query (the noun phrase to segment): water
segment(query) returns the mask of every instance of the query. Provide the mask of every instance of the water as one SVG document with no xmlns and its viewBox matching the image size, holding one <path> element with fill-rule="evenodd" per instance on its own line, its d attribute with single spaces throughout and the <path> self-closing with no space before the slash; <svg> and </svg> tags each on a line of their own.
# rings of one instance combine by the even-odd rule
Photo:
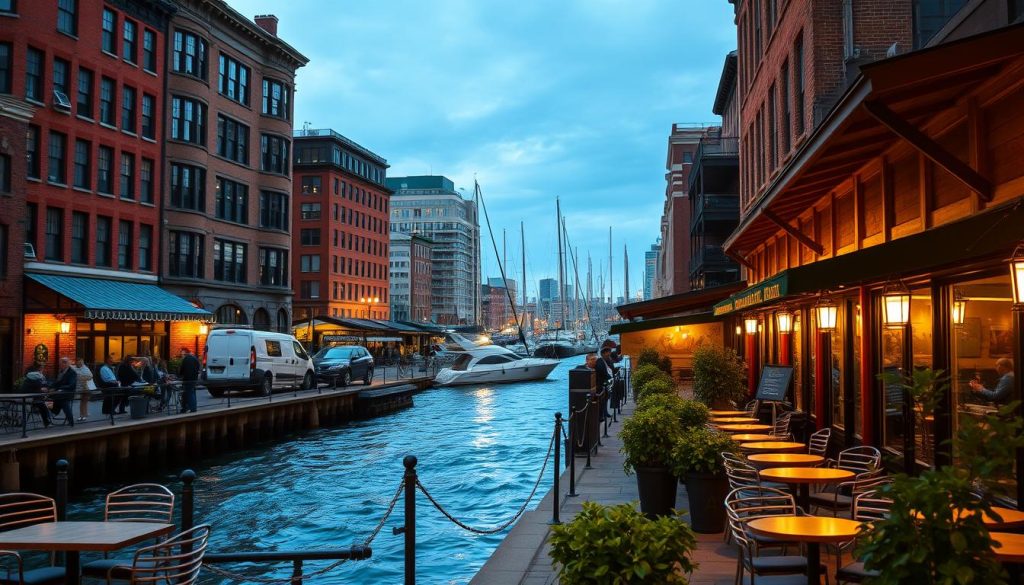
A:
<svg viewBox="0 0 1024 585">
<path fill-rule="evenodd" d="M 224 456 L 196 467 L 196 521 L 213 525 L 210 551 L 296 550 L 310 548 L 344 548 L 363 541 L 383 515 L 404 473 L 402 458 L 409 453 L 418 456 L 420 481 L 453 515 L 474 527 L 492 527 L 504 522 L 520 508 L 536 481 L 552 435 L 554 412 L 566 412 L 568 370 L 583 361 L 581 357 L 564 360 L 545 381 L 503 385 L 433 389 L 415 396 L 413 408 L 375 419 L 307 433 L 286 442 Z M 470 533 L 449 522 L 419 493 L 417 500 L 417 582 L 424 584 L 467 584 L 509 530 L 488 537 Z M 326 575 L 307 581 L 320 584 L 359 583 L 401 584 L 403 577 L 403 535 L 392 535 L 391 528 L 404 523 L 402 499 L 372 546 L 374 555 L 368 561 L 348 562 Z M 70 519 L 102 519 L 103 497 L 114 485 L 89 490 L 70 504 Z M 290 565 L 248 567 L 221 564 L 222 568 L 254 575 L 283 578 L 290 575 Z M 530 509 L 534 509 L 551 484 L 552 470 L 550 463 Z M 200 584 L 235 583 L 204 571 Z M 139 478 L 167 482 L 177 494 L 180 488 L 173 477 Z M 327 566 L 327 562 L 306 563 L 306 573 Z"/>
</svg>

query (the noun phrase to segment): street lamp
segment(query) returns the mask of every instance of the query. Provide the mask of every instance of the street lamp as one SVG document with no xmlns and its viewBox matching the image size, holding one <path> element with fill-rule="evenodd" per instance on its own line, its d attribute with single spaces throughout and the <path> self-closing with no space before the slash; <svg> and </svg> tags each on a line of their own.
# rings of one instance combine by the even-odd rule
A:
<svg viewBox="0 0 1024 585">
<path fill-rule="evenodd" d="M 379 297 L 362 297 L 359 302 L 366 304 L 367 308 L 367 317 L 369 320 L 370 316 L 371 307 L 375 304 L 381 303 Z"/>
<path fill-rule="evenodd" d="M 206 323 L 201 323 L 199 326 L 199 334 L 202 335 L 207 335 L 209 331 L 209 327 Z"/>
<path fill-rule="evenodd" d="M 758 331 L 758 319 L 755 315 L 751 315 L 744 318 L 744 325 L 745 331 L 747 335 L 755 335 Z"/>
<path fill-rule="evenodd" d="M 815 307 L 817 318 L 817 327 L 820 332 L 830 332 L 835 330 L 836 326 L 838 306 L 827 297 L 822 297 Z"/>
<path fill-rule="evenodd" d="M 1024 308 L 1024 243 L 1018 245 L 1009 261 L 1010 274 L 1013 292 L 1013 302 L 1016 307 L 1020 308 Z"/>
<path fill-rule="evenodd" d="M 886 286 L 882 296 L 883 320 L 884 327 L 895 328 L 902 327 L 908 324 L 910 320 L 910 303 L 911 297 L 909 289 L 901 282 L 896 282 Z"/>
</svg>

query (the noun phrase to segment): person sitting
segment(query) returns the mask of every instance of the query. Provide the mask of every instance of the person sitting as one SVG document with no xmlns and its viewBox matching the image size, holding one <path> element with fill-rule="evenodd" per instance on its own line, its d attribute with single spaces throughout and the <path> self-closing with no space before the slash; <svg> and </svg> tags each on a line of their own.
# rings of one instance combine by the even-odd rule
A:
<svg viewBox="0 0 1024 585">
<path fill-rule="evenodd" d="M 139 377 L 132 364 L 132 360 L 129 356 L 125 356 L 122 361 L 117 370 L 117 379 L 122 391 L 119 395 L 115 397 L 113 406 L 116 410 L 116 414 L 125 414 L 128 401 L 128 393 L 133 385 L 140 381 Z"/>
<path fill-rule="evenodd" d="M 1008 358 L 1001 358 L 996 361 L 995 369 L 1000 377 L 994 389 L 988 389 L 977 379 L 971 380 L 969 384 L 973 392 L 982 398 L 989 401 L 997 403 L 1005 403 L 1012 393 L 1014 384 L 1014 366 L 1012 361 Z"/>
<path fill-rule="evenodd" d="M 111 413 L 114 403 L 113 393 L 117 391 L 118 387 L 118 381 L 115 372 L 115 359 L 113 354 L 108 354 L 105 359 L 103 364 L 98 368 L 98 377 L 97 386 L 103 391 L 102 414 L 107 415 Z"/>
<path fill-rule="evenodd" d="M 33 363 L 26 371 L 22 387 L 23 393 L 37 393 L 41 395 L 37 398 L 34 398 L 32 408 L 38 412 L 45 428 L 51 424 L 50 417 L 50 413 L 45 404 L 46 379 L 41 371 L 41 367 L 39 363 Z"/>
<path fill-rule="evenodd" d="M 59 370 L 57 378 L 52 388 L 53 394 L 51 395 L 53 402 L 52 411 L 55 415 L 62 411 L 65 416 L 65 424 L 74 427 L 74 417 L 71 410 L 71 403 L 75 395 L 77 388 L 77 375 L 75 371 L 71 366 L 70 358 L 66 357 L 61 357 L 59 361 Z"/>
</svg>

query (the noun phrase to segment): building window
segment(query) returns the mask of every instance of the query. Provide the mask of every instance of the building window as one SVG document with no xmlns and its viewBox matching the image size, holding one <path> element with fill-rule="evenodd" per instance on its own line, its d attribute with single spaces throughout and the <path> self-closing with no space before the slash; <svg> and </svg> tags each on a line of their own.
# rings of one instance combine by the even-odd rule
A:
<svg viewBox="0 0 1024 585">
<path fill-rule="evenodd" d="M 12 188 L 11 181 L 12 183 L 12 167 L 11 155 L 0 154 L 0 193 L 10 193 Z M 0 251 L 4 250 L 0 247 Z M 4 255 L 1 252 L 0 255 Z"/>
<path fill-rule="evenodd" d="M 99 146 L 98 150 L 97 179 L 97 191 L 106 194 L 113 194 L 112 175 L 112 168 L 114 153 L 113 147 Z"/>
<path fill-rule="evenodd" d="M 38 206 L 34 203 L 29 203 L 25 206 L 27 207 L 27 212 L 25 238 L 25 242 L 31 244 L 38 251 L 38 240 L 37 236 L 38 222 Z"/>
<path fill-rule="evenodd" d="M 304 273 L 313 273 L 320 272 L 320 255 L 302 255 L 300 258 L 300 270 Z"/>
<path fill-rule="evenodd" d="M 217 187 L 215 205 L 216 218 L 243 224 L 248 224 L 248 186 L 217 176 Z"/>
<path fill-rule="evenodd" d="M 92 119 L 93 115 L 93 75 L 92 71 L 80 67 L 78 74 L 76 109 L 77 115 L 87 118 Z"/>
<path fill-rule="evenodd" d="M 116 15 L 112 10 L 104 8 L 103 12 L 102 21 L 102 33 L 101 46 L 102 50 L 108 53 L 116 55 L 116 37 L 115 33 L 116 27 Z"/>
<path fill-rule="evenodd" d="M 57 5 L 57 30 L 72 36 L 77 36 L 77 0 L 58 0 Z"/>
<path fill-rule="evenodd" d="M 287 250 L 274 248 L 260 248 L 260 284 L 268 286 L 288 286 L 287 260 L 288 254 Z"/>
<path fill-rule="evenodd" d="M 75 145 L 74 166 L 73 185 L 74 187 L 88 190 L 91 189 L 91 166 L 90 162 L 91 156 L 91 143 L 85 140 L 77 139 Z"/>
<path fill-rule="evenodd" d="M 138 251 L 138 269 L 142 271 L 152 271 L 152 254 L 153 232 L 152 226 L 145 224 L 140 224 L 139 228 Z"/>
<path fill-rule="evenodd" d="M 65 97 L 69 94 L 68 84 L 70 65 L 65 59 L 53 58 L 53 90 L 62 93 Z"/>
<path fill-rule="evenodd" d="M 137 25 L 135 22 L 125 19 L 123 26 L 123 35 L 122 56 L 127 62 L 135 63 L 137 58 Z"/>
<path fill-rule="evenodd" d="M 289 169 L 289 141 L 282 137 L 265 134 L 261 134 L 261 153 L 262 157 L 261 170 L 277 174 L 288 175 Z"/>
<path fill-rule="evenodd" d="M 236 305 L 232 304 L 225 304 L 218 308 L 215 313 L 215 320 L 218 324 L 239 325 L 244 325 L 248 324 L 248 319 L 242 309 Z"/>
<path fill-rule="evenodd" d="M 188 165 L 171 163 L 171 206 L 180 209 L 184 209 L 205 212 L 205 196 L 206 174 L 205 169 Z"/>
<path fill-rule="evenodd" d="M 217 151 L 219 155 L 241 164 L 248 165 L 249 159 L 249 147 L 248 143 L 249 133 L 249 127 L 223 115 L 218 115 L 217 142 Z"/>
<path fill-rule="evenodd" d="M 155 97 L 148 94 L 143 94 L 141 104 L 142 125 L 141 129 L 142 137 L 150 139 L 155 139 L 155 126 L 154 122 L 155 112 Z"/>
<path fill-rule="evenodd" d="M 39 151 L 40 145 L 40 131 L 39 126 L 29 125 L 26 135 L 26 177 L 38 179 L 40 176 L 40 155 Z"/>
<path fill-rule="evenodd" d="M 171 276 L 198 278 L 204 278 L 203 251 L 204 244 L 202 235 L 188 232 L 171 231 L 169 235 L 169 272 Z"/>
<path fill-rule="evenodd" d="M 174 45 L 172 67 L 175 72 L 187 74 L 205 80 L 207 79 L 207 45 L 206 40 L 188 31 L 176 30 L 173 36 Z"/>
<path fill-rule="evenodd" d="M 135 160 L 134 155 L 127 153 L 122 153 L 121 157 L 119 189 L 121 199 L 128 199 L 133 200 L 135 197 L 135 188 L 134 183 L 135 173 L 134 169 L 135 165 Z"/>
<path fill-rule="evenodd" d="M 287 194 L 269 191 L 261 191 L 260 196 L 260 227 L 288 231 L 288 208 L 289 204 Z"/>
<path fill-rule="evenodd" d="M 219 56 L 219 92 L 230 99 L 245 105 L 249 105 L 249 89 L 250 69 L 222 53 Z"/>
<path fill-rule="evenodd" d="M 97 216 L 96 225 L 96 231 L 95 262 L 97 266 L 107 267 L 111 266 L 111 246 L 112 218 L 105 216 Z"/>
<path fill-rule="evenodd" d="M 139 200 L 143 203 L 153 203 L 154 199 L 153 186 L 153 172 L 154 162 L 152 159 L 142 158 L 141 160 L 139 173 L 140 179 L 140 195 Z"/>
<path fill-rule="evenodd" d="M 16 13 L 16 0 L 0 0 L 0 13 L 6 13 L 11 14 Z"/>
<path fill-rule="evenodd" d="M 318 228 L 309 228 L 307 229 L 302 229 L 300 233 L 300 243 L 304 246 L 319 246 L 321 241 L 321 230 Z"/>
<path fill-rule="evenodd" d="M 156 73 L 156 33 L 146 28 L 143 33 L 143 68 L 147 71 Z"/>
<path fill-rule="evenodd" d="M 115 80 L 102 76 L 100 88 L 100 114 L 99 119 L 100 123 L 111 126 L 115 126 L 114 100 L 115 84 Z"/>
<path fill-rule="evenodd" d="M 43 101 L 43 85 L 44 63 L 45 55 L 42 51 L 28 46 L 26 53 L 26 98 L 41 102 Z"/>
<path fill-rule="evenodd" d="M 306 220 L 312 220 L 319 219 L 321 215 L 321 203 L 303 203 L 301 206 L 301 219 Z"/>
<path fill-rule="evenodd" d="M 46 212 L 45 237 L 45 259 L 49 261 L 63 261 L 63 237 L 64 231 L 63 222 L 64 214 L 63 210 L 59 208 L 47 207 Z"/>
<path fill-rule="evenodd" d="M 52 131 L 49 134 L 49 142 L 48 177 L 48 181 L 52 183 L 66 184 L 66 150 L 67 138 L 65 134 Z"/>
<path fill-rule="evenodd" d="M 205 128 L 206 106 L 197 100 L 181 97 L 173 96 L 172 103 L 171 138 L 198 145 L 205 146 L 206 142 Z"/>
<path fill-rule="evenodd" d="M 124 270 L 130 270 L 132 267 L 132 252 L 131 245 L 133 238 L 133 225 L 131 221 L 125 220 L 119 221 L 118 244 L 118 268 Z"/>
<path fill-rule="evenodd" d="M 776 167 L 778 145 L 776 119 L 776 90 L 773 84 L 769 89 L 768 95 L 767 114 L 767 118 L 766 123 L 768 127 L 769 140 L 767 146 L 767 154 L 768 160 L 767 171 L 769 175 L 773 172 Z"/>
<path fill-rule="evenodd" d="M 804 66 L 804 41 L 803 34 L 799 33 L 794 44 L 793 72 L 794 74 L 794 96 L 795 107 L 794 111 L 795 117 L 795 132 L 798 137 L 803 134 L 804 130 L 805 85 Z"/>
<path fill-rule="evenodd" d="M 304 299 L 320 299 L 320 281 L 302 281 L 300 287 L 300 297 Z"/>
<path fill-rule="evenodd" d="M 214 280 L 226 282 L 246 283 L 246 245 L 221 239 L 214 239 L 214 249 L 213 253 L 214 263 Z"/>
<path fill-rule="evenodd" d="M 136 130 L 136 90 L 128 86 L 124 86 L 122 90 L 122 115 L 121 126 L 123 131 L 134 133 Z"/>
<path fill-rule="evenodd" d="M 967 0 L 913 0 L 913 15 L 914 49 L 923 48 L 967 2 Z M 1011 18 L 1008 22 L 1013 22 L 1014 11 L 1012 5 L 1009 10 Z"/>
<path fill-rule="evenodd" d="M 781 147 L 780 154 L 784 155 L 789 152 L 791 141 L 790 133 L 791 118 L 789 65 L 788 61 L 783 63 L 780 76 L 780 87 L 781 117 L 780 121 L 781 139 Z"/>
<path fill-rule="evenodd" d="M 254 313 L 253 318 L 253 329 L 260 331 L 271 331 L 270 322 L 270 316 L 266 309 L 262 308 L 258 308 Z"/>
<path fill-rule="evenodd" d="M 81 212 L 73 212 L 72 217 L 71 248 L 71 262 L 77 264 L 88 264 L 88 225 L 89 217 L 87 213 Z"/>
<path fill-rule="evenodd" d="M 276 80 L 264 78 L 263 83 L 263 89 L 262 112 L 263 114 L 287 120 L 289 116 L 290 89 L 288 85 Z"/>
<path fill-rule="evenodd" d="M 11 93 L 12 89 L 12 45 L 9 43 L 0 43 L 0 93 Z"/>
<path fill-rule="evenodd" d="M 304 176 L 302 179 L 302 194 L 316 194 L 320 193 L 321 187 L 321 176 Z"/>
</svg>

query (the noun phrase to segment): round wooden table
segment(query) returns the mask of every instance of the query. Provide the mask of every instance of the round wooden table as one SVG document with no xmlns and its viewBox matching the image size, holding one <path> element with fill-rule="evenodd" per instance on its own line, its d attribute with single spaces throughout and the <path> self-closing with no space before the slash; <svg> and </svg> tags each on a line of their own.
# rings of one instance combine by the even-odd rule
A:
<svg viewBox="0 0 1024 585">
<path fill-rule="evenodd" d="M 774 467 L 760 471 L 760 477 L 765 480 L 784 483 L 798 487 L 797 503 L 804 511 L 809 511 L 809 485 L 814 484 L 828 484 L 841 483 L 855 477 L 854 472 L 844 469 L 801 467 Z"/>
<path fill-rule="evenodd" d="M 712 417 L 731 416 L 743 416 L 748 414 L 748 412 L 743 410 L 710 410 L 709 413 Z"/>
<path fill-rule="evenodd" d="M 1024 563 L 1024 534 L 1020 534 L 1003 532 L 990 532 L 990 536 L 993 542 L 993 551 L 997 559 L 1002 562 L 1013 563 Z M 1000 546 L 996 546 L 997 542 Z"/>
<path fill-rule="evenodd" d="M 802 443 L 789 441 L 768 440 L 770 441 L 745 442 L 740 444 L 741 451 L 768 453 L 787 453 L 806 452 L 807 446 Z"/>
<path fill-rule="evenodd" d="M 741 442 L 770 441 L 775 440 L 774 436 L 766 434 L 741 433 L 731 435 L 731 437 L 734 441 Z"/>
<path fill-rule="evenodd" d="M 747 456 L 747 458 L 754 466 L 759 468 L 782 467 L 812 467 L 821 464 L 824 460 L 823 456 L 798 453 L 754 453 Z"/>
<path fill-rule="evenodd" d="M 751 417 L 727 417 L 723 418 L 714 418 L 710 421 L 714 424 L 719 425 L 728 424 L 751 423 L 757 423 L 759 419 Z"/>
<path fill-rule="evenodd" d="M 1009 508 L 997 506 L 993 506 L 991 510 L 1000 517 L 1000 520 L 986 513 L 983 519 L 984 525 L 990 529 L 1015 529 L 1024 526 L 1024 511 L 1021 511 Z M 919 519 L 923 516 L 919 513 L 914 513 Z M 957 518 L 960 518 L 958 513 Z"/>
<path fill-rule="evenodd" d="M 721 431 L 732 433 L 751 433 L 763 431 L 768 431 L 773 429 L 772 425 L 759 424 L 744 423 L 740 424 L 732 424 L 722 425 L 718 427 Z"/>
<path fill-rule="evenodd" d="M 840 543 L 850 541 L 858 535 L 861 526 L 859 522 L 843 518 L 812 516 L 772 516 L 750 520 L 746 525 L 755 534 L 788 542 L 804 542 L 807 546 L 807 560 L 808 564 L 807 579 L 809 584 L 819 585 L 821 574 L 820 544 Z"/>
</svg>

